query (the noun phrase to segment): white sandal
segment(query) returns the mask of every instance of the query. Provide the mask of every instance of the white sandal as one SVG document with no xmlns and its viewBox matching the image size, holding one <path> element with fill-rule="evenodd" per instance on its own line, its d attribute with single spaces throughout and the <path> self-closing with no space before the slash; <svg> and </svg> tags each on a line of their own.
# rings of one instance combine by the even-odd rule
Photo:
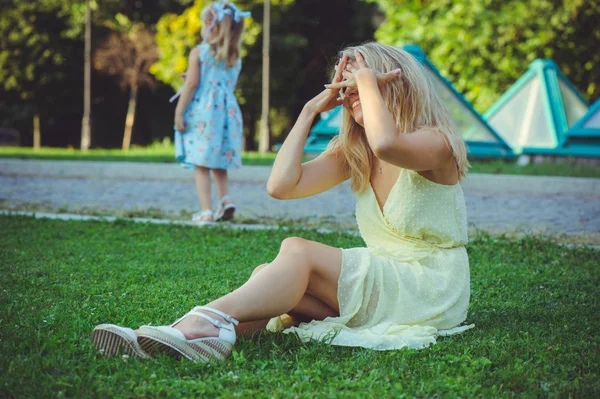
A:
<svg viewBox="0 0 600 399">
<path fill-rule="evenodd" d="M 210 210 L 204 210 L 206 211 L 198 212 L 192 215 L 192 221 L 196 224 L 200 226 L 216 224 L 214 216 L 212 211 Z M 204 219 L 209 217 L 212 219 L 210 220 L 204 220 Z"/>
<path fill-rule="evenodd" d="M 198 306 L 169 326 L 141 326 L 138 335 L 138 342 L 142 349 L 151 355 L 162 353 L 175 358 L 186 358 L 198 362 L 208 362 L 214 360 L 223 360 L 229 356 L 236 341 L 236 334 L 234 326 L 240 324 L 237 320 L 219 310 L 202 306 Z M 182 332 L 173 326 L 189 315 L 197 316 L 209 321 L 220 330 L 218 337 L 206 337 L 188 340 Z M 216 320 L 198 311 L 202 310 L 216 314 L 224 318 L 227 323 Z"/>
<path fill-rule="evenodd" d="M 138 343 L 135 331 L 129 328 L 119 326 L 111 324 L 102 324 L 95 327 L 92 333 L 92 341 L 98 351 L 105 356 L 116 356 L 122 354 L 127 355 L 134 358 L 145 359 L 149 358 L 148 354 L 144 352 Z"/>
<path fill-rule="evenodd" d="M 215 213 L 215 221 L 228 221 L 232 219 L 236 210 L 236 206 L 232 202 L 225 204 L 225 201 L 231 201 L 231 198 L 228 194 L 219 200 L 219 204 Z"/>
</svg>

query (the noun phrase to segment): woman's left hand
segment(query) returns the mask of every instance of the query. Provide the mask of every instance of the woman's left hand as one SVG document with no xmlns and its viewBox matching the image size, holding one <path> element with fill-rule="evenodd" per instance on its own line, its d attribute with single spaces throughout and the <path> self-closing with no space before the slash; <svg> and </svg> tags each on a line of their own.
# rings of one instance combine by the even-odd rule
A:
<svg viewBox="0 0 600 399">
<path fill-rule="evenodd" d="M 378 85 L 380 87 L 392 80 L 400 76 L 402 70 L 398 69 L 385 73 L 379 73 L 374 71 L 367 66 L 361 53 L 355 50 L 354 53 L 356 60 L 357 67 L 348 62 L 346 63 L 346 67 L 343 73 L 344 80 L 340 82 L 325 85 L 326 88 L 331 89 L 340 89 L 348 87 L 357 88 L 357 79 L 362 75 L 371 75 L 375 77 Z"/>
</svg>

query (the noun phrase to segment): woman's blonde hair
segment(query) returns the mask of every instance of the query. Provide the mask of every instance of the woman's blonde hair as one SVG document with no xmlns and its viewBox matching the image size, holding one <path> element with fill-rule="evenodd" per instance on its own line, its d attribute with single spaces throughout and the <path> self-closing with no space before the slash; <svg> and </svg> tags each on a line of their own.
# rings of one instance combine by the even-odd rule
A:
<svg viewBox="0 0 600 399">
<path fill-rule="evenodd" d="M 348 47 L 340 52 L 339 58 L 345 55 L 354 60 L 353 50 L 359 51 L 363 56 L 367 66 L 377 72 L 385 73 L 400 68 L 402 76 L 386 84 L 382 91 L 383 98 L 396 123 L 399 132 L 409 134 L 423 128 L 431 128 L 441 133 L 452 150 L 458 166 L 459 181 L 466 176 L 468 165 L 465 142 L 455 128 L 425 69 L 416 58 L 406 51 L 393 46 L 377 43 L 368 43 L 363 45 Z M 342 107 L 342 122 L 339 135 L 333 138 L 327 148 L 326 153 L 337 154 L 351 178 L 351 186 L 353 191 L 363 191 L 369 184 L 374 155 L 368 143 L 363 127 L 356 122 L 346 107 Z"/>
<path fill-rule="evenodd" d="M 235 10 L 227 0 L 221 4 L 217 3 L 211 3 L 202 10 L 201 15 L 202 23 L 211 28 L 204 40 L 211 46 L 211 51 L 216 60 L 225 61 L 228 67 L 233 67 L 237 63 L 241 53 L 241 39 L 244 28 L 244 18 L 241 18 L 236 22 L 234 18 Z M 217 14 L 214 6 L 219 7 L 223 7 L 223 10 L 231 10 L 227 13 L 223 13 L 222 21 L 217 19 Z"/>
</svg>

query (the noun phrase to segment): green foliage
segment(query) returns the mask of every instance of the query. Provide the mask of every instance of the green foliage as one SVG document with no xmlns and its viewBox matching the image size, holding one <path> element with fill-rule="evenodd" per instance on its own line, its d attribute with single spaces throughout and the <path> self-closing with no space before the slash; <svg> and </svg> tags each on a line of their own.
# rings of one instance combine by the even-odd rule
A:
<svg viewBox="0 0 600 399">
<path fill-rule="evenodd" d="M 593 50 L 600 47 L 600 2 L 580 0 L 511 0 L 505 1 L 483 0 L 370 0 L 377 3 L 385 12 L 388 18 L 375 35 L 378 40 L 392 45 L 417 44 L 423 48 L 427 55 L 480 112 L 484 111 L 521 75 L 525 72 L 530 62 L 537 58 L 553 59 L 569 79 L 591 100 L 600 96 L 600 52 Z"/>
<path fill-rule="evenodd" d="M 40 99 L 35 97 L 47 95 L 52 91 L 53 85 L 57 85 L 66 78 L 68 72 L 64 67 L 68 58 L 74 55 L 72 38 L 73 34 L 72 28 L 74 19 L 68 11 L 70 2 L 66 0 L 47 0 L 32 2 L 26 2 L 13 0 L 5 2 L 0 8 L 0 89 L 7 91 L 16 91 L 21 98 L 40 103 Z M 73 11 L 76 16 L 79 12 L 79 7 L 74 7 Z"/>
<path fill-rule="evenodd" d="M 136 327 L 144 323 L 167 324 L 194 306 L 226 293 L 245 282 L 254 267 L 276 257 L 281 240 L 292 234 L 338 247 L 364 246 L 360 238 L 344 234 L 320 234 L 313 231 L 244 231 L 141 224 L 126 222 L 66 222 L 0 215 L 0 305 L 2 309 L 0 349 L 0 397 L 298 397 L 303 398 L 368 397 L 597 397 L 600 393 L 598 352 L 600 348 L 597 287 L 600 282 L 597 249 L 568 248 L 534 237 L 513 241 L 480 236 L 468 245 L 471 268 L 471 304 L 467 321 L 477 326 L 461 335 L 439 339 L 437 344 L 425 350 L 376 351 L 301 342 L 292 335 L 263 334 L 253 339 L 239 339 L 231 359 L 209 365 L 161 357 L 148 361 L 97 356 L 89 337 L 95 324 L 109 322 Z"/>
<path fill-rule="evenodd" d="M 0 2 L 0 126 L 16 128 L 22 133 L 22 145 L 31 143 L 32 117 L 35 112 L 40 114 L 43 145 L 65 145 L 79 143 L 81 126 L 83 87 L 83 62 L 85 15 L 86 2 L 82 0 L 38 0 L 34 1 L 4 0 Z M 190 0 L 91 0 L 92 18 L 92 49 L 96 49 L 110 33 L 104 22 L 112 19 L 120 12 L 132 21 L 153 25 L 165 11 L 179 12 Z M 108 145 L 120 141 L 119 133 L 125 117 L 122 93 L 105 78 L 92 70 L 92 103 L 93 145 Z M 158 102 L 153 96 L 161 99 L 169 95 L 160 93 L 165 87 L 159 87 L 156 95 L 145 91 L 140 93 L 140 109 L 147 114 L 148 126 L 140 127 L 141 134 L 148 134 L 153 130 L 159 130 L 163 122 L 153 103 Z M 172 121 L 171 115 L 166 125 L 171 131 Z"/>
</svg>

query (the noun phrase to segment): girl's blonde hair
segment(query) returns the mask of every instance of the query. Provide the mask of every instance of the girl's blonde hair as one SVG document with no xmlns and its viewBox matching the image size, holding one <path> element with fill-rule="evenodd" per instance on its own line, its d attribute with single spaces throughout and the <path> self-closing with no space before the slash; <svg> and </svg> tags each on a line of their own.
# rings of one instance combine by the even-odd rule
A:
<svg viewBox="0 0 600 399">
<path fill-rule="evenodd" d="M 241 18 L 236 22 L 234 18 L 235 10 L 227 0 L 221 3 L 211 3 L 204 8 L 201 13 L 202 23 L 211 28 L 204 40 L 211 46 L 211 50 L 216 60 L 225 61 L 228 67 L 232 67 L 236 65 L 241 53 L 241 39 L 244 28 L 244 18 Z M 231 10 L 227 13 L 224 13 L 222 20 L 218 20 L 215 7 L 223 7 L 223 10 Z"/>
<path fill-rule="evenodd" d="M 367 66 L 377 72 L 385 73 L 400 68 L 401 72 L 400 77 L 386 84 L 382 91 L 382 95 L 400 133 L 410 134 L 422 128 L 431 128 L 441 133 L 452 150 L 458 166 L 459 181 L 466 177 L 468 165 L 465 142 L 454 127 L 447 110 L 435 90 L 432 82 L 428 76 L 425 69 L 416 58 L 406 51 L 396 47 L 378 43 L 368 43 L 363 45 L 348 47 L 340 52 L 339 58 L 345 55 L 354 60 L 353 50 L 359 51 L 363 56 Z M 363 191 L 369 184 L 374 155 L 368 143 L 363 127 L 357 124 L 346 107 L 342 107 L 342 122 L 339 135 L 333 138 L 326 149 L 326 153 L 337 154 L 351 178 L 351 186 L 354 191 Z"/>
</svg>

